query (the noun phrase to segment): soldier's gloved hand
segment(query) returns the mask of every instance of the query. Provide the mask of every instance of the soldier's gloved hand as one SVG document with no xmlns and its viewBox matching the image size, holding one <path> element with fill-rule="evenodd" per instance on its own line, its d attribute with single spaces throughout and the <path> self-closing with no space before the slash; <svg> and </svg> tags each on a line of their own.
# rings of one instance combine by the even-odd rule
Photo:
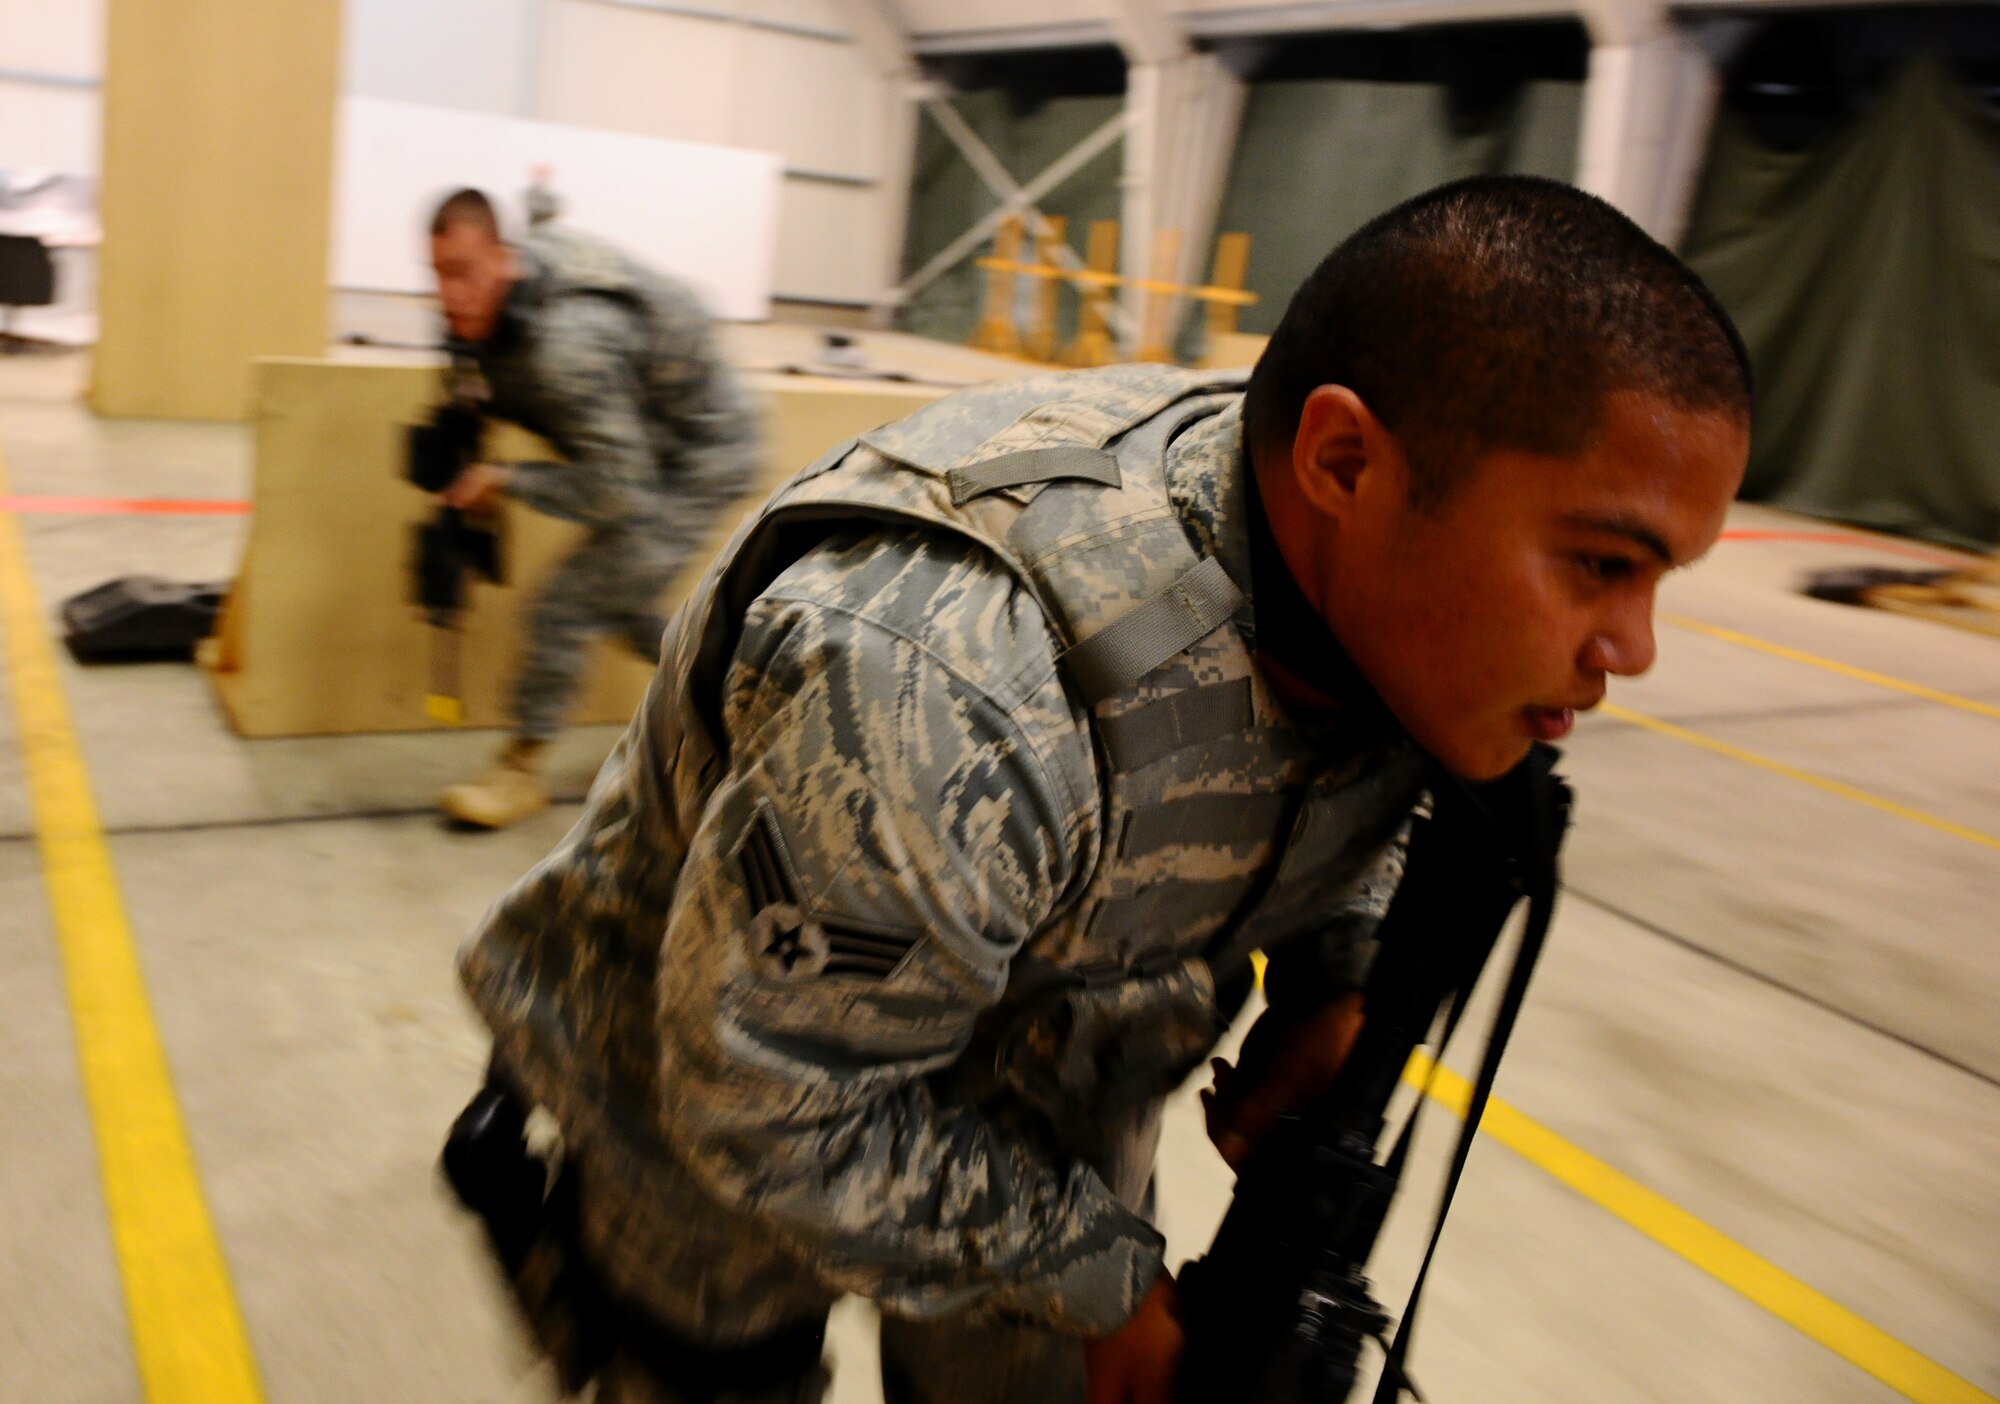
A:
<svg viewBox="0 0 2000 1404">
<path fill-rule="evenodd" d="M 1180 1317 L 1178 1295 L 1172 1276 L 1163 1272 L 1126 1323 L 1110 1335 L 1085 1341 L 1087 1404 L 1173 1404 L 1178 1368 L 1187 1345 Z"/>
<path fill-rule="evenodd" d="M 1220 1058 L 1213 1060 L 1214 1086 L 1201 1094 L 1209 1137 L 1227 1164 L 1236 1169 L 1283 1112 L 1302 1112 L 1331 1087 L 1360 1030 L 1363 1018 L 1359 991 L 1346 993 L 1308 1013 L 1285 1015 L 1267 1010 L 1250 1030 L 1235 1066 Z"/>
<path fill-rule="evenodd" d="M 509 472 L 504 466 L 485 463 L 473 463 L 464 468 L 442 494 L 444 504 L 462 511 L 477 511 L 494 503 L 505 490 L 509 479 Z"/>
</svg>

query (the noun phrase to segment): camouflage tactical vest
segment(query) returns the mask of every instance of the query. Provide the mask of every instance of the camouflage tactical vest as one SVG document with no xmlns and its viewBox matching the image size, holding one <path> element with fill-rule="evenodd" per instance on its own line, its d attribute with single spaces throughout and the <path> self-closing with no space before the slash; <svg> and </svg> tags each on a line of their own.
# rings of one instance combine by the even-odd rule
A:
<svg viewBox="0 0 2000 1404">
<path fill-rule="evenodd" d="M 1020 1104 L 1067 1132 L 1164 1095 L 1209 1051 L 1233 1011 L 1217 983 L 1245 990 L 1251 950 L 1311 930 L 1334 894 L 1395 837 L 1421 787 L 1416 756 L 1358 778 L 1339 772 L 1281 712 L 1256 669 L 1239 624 L 1246 600 L 1219 561 L 1199 553 L 1169 494 L 1165 461 L 1177 431 L 1223 410 L 1240 394 L 1241 376 L 1142 365 L 1078 376 L 1039 376 L 983 391 L 974 415 L 947 401 L 839 446 L 782 488 L 721 554 L 669 644 L 668 670 L 693 680 L 685 695 L 715 697 L 745 605 L 832 525 L 866 520 L 960 533 L 1005 564 L 1041 605 L 1060 643 L 1059 672 L 1091 717 L 1101 788 L 1101 847 L 1087 876 L 1017 957 L 1006 997 L 987 1018 L 957 1073 L 961 1093 L 997 1111 Z"/>
</svg>

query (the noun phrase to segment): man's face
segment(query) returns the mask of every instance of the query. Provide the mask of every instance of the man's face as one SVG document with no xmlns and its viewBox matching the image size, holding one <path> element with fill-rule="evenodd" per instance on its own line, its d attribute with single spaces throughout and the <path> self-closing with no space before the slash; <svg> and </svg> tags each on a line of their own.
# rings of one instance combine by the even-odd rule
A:
<svg viewBox="0 0 2000 1404">
<path fill-rule="evenodd" d="M 475 224 L 462 221 L 448 226 L 443 233 L 432 237 L 432 258 L 443 312 L 453 337 L 472 343 L 484 342 L 493 332 L 501 308 L 514 279 L 513 251 L 494 235 Z"/>
<path fill-rule="evenodd" d="M 1337 637 L 1414 740 L 1460 777 L 1486 780 L 1511 770 L 1535 740 L 1556 741 L 1605 693 L 1607 676 L 1646 672 L 1655 657 L 1652 617 L 1656 587 L 1666 571 L 1703 555 L 1718 537 L 1748 457 L 1748 430 L 1731 416 L 1683 411 L 1652 396 L 1626 392 L 1608 397 L 1596 443 L 1574 458 L 1507 450 L 1493 452 L 1430 514 L 1411 506 L 1407 463 L 1395 449 L 1353 477 L 1348 498 L 1335 503 L 1334 535 L 1317 557 L 1319 603 Z"/>
</svg>

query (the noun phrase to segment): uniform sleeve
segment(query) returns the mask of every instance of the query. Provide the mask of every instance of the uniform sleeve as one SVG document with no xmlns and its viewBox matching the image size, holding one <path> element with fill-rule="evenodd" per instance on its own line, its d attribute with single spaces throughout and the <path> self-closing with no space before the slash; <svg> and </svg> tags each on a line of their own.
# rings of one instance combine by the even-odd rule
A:
<svg viewBox="0 0 2000 1404">
<path fill-rule="evenodd" d="M 541 335 L 536 367 L 555 417 L 542 428 L 569 460 L 563 463 L 523 462 L 511 465 L 510 496 L 536 510 L 597 529 L 626 524 L 648 511 L 657 495 L 658 457 L 647 426 L 639 322 L 633 311 L 606 297 L 570 297 L 555 301 Z"/>
<path fill-rule="evenodd" d="M 1400 883 L 1406 865 L 1409 829 L 1408 820 L 1376 851 L 1329 905 L 1325 918 L 1314 930 L 1269 950 L 1264 988 L 1271 1007 L 1284 1012 L 1303 1012 L 1364 986 L 1376 946 L 1376 934 Z"/>
<path fill-rule="evenodd" d="M 1088 735 L 1055 678 L 1053 641 L 1036 606 L 974 548 L 932 544 L 919 549 L 877 535 L 819 549 L 751 606 L 723 709 L 731 759 L 688 852 L 661 959 L 663 1117 L 671 1141 L 710 1193 L 763 1221 L 830 1284 L 906 1316 L 970 1315 L 1094 1335 L 1122 1323 L 1158 1272 L 1163 1240 L 1084 1165 L 1051 1157 L 944 1092 L 938 1075 L 965 1052 L 977 1019 L 1003 992 L 1011 959 L 1076 878 L 1097 808 Z"/>
</svg>

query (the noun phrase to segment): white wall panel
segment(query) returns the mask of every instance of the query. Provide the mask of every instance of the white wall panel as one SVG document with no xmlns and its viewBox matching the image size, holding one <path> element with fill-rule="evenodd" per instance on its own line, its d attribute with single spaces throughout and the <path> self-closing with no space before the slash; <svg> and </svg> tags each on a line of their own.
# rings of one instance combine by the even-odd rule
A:
<svg viewBox="0 0 2000 1404">
<path fill-rule="evenodd" d="M 546 121 L 604 128 L 666 138 L 724 144 L 743 144 L 736 130 L 735 114 L 742 83 L 742 50 L 751 31 L 738 24 L 691 18 L 595 0 L 549 0 L 542 49 L 541 96 L 537 116 Z"/>
<path fill-rule="evenodd" d="M 75 173 L 95 174 L 99 166 L 101 90 L 93 86 L 73 86 L 11 81 L 0 75 L 0 167 L 47 167 Z M 104 0 L 0 0 L 0 72 L 74 80 L 98 80 L 103 73 Z"/>
<path fill-rule="evenodd" d="M 856 45 L 818 36 L 847 33 L 844 0 L 685 0 L 687 8 L 713 12 L 711 17 L 610 0 L 348 0 L 346 93 L 473 111 L 526 115 L 546 123 L 776 152 L 791 170 L 872 180 L 881 170 L 890 90 Z M 878 294 L 886 261 L 887 203 L 874 188 L 791 179 L 784 184 L 773 287 L 782 296 L 860 302 Z M 526 168 L 522 166 L 493 192 L 511 199 L 518 194 Z M 569 177 L 559 160 L 554 182 L 561 190 Z M 36 1 L 0 0 L 1 7 Z"/>
<path fill-rule="evenodd" d="M 540 118 L 547 121 L 777 152 L 791 170 L 873 179 L 882 165 L 889 85 L 868 67 L 859 46 L 725 19 L 708 19 L 595 0 L 548 0 L 541 60 Z M 777 296 L 859 303 L 880 293 L 889 207 L 874 187 L 793 179 L 784 182 L 772 287 Z M 832 32 L 846 30 L 836 0 L 733 0 L 737 18 Z M 697 0 L 703 9 L 730 10 L 732 0 Z"/>
<path fill-rule="evenodd" d="M 104 0 L 0 0 L 0 69 L 68 77 L 100 77 L 103 70 L 104 32 Z"/>
<path fill-rule="evenodd" d="M 97 174 L 100 158 L 101 94 L 96 88 L 70 88 L 0 81 L 0 167 L 45 167 L 78 174 Z"/>
<path fill-rule="evenodd" d="M 985 30 L 1103 22 L 1109 13 L 1108 6 L 1086 0 L 896 0 L 912 34 L 940 34 L 970 30 Z"/>
<path fill-rule="evenodd" d="M 516 193 L 530 163 L 549 163 L 569 217 L 578 227 L 602 235 L 655 267 L 686 279 L 701 290 L 718 316 L 751 321 L 768 315 L 782 177 L 776 155 L 373 99 L 347 97 L 341 104 L 334 217 L 333 282 L 341 288 L 427 292 L 433 283 L 422 226 L 437 198 L 456 184 L 478 185 L 499 197 L 518 228 Z"/>
<path fill-rule="evenodd" d="M 781 152 L 791 169 L 843 175 L 873 176 L 880 163 L 884 83 L 866 67 L 858 47 L 752 28 L 744 32 L 742 82 L 737 94 L 739 139 L 744 145 Z"/>
<path fill-rule="evenodd" d="M 1177 0 L 1169 9 L 1192 13 L 1217 11 L 1273 9 L 1272 0 Z M 1285 6 L 1287 10 L 1305 11 L 1313 7 L 1308 4 L 1293 4 Z M 1336 8 L 1336 4 L 1328 3 L 1324 7 L 1329 13 L 1329 27 L 1335 27 L 1331 20 L 1332 13 Z"/>
<path fill-rule="evenodd" d="M 867 302 L 881 292 L 881 271 L 886 265 L 885 240 L 902 232 L 885 229 L 884 204 L 871 188 L 792 180 L 785 183 L 780 212 L 774 292 L 778 297 L 853 303 Z"/>
<path fill-rule="evenodd" d="M 841 0 L 740 0 L 740 13 L 746 18 L 837 34 L 850 34 L 852 29 Z"/>
<path fill-rule="evenodd" d="M 524 89 L 524 66 L 528 61 L 529 26 L 535 0 L 345 0 L 342 93 L 459 109 L 516 114 L 532 87 Z"/>
<path fill-rule="evenodd" d="M 1248 32 L 1334 31 L 1363 28 L 1379 24 L 1402 25 L 1469 22 L 1539 16 L 1561 16 L 1577 13 L 1577 0 L 1325 0 L 1275 4 L 1270 0 L 1176 0 L 1172 7 L 1197 31 L 1205 17 L 1220 25 L 1234 22 L 1245 25 Z"/>
</svg>

